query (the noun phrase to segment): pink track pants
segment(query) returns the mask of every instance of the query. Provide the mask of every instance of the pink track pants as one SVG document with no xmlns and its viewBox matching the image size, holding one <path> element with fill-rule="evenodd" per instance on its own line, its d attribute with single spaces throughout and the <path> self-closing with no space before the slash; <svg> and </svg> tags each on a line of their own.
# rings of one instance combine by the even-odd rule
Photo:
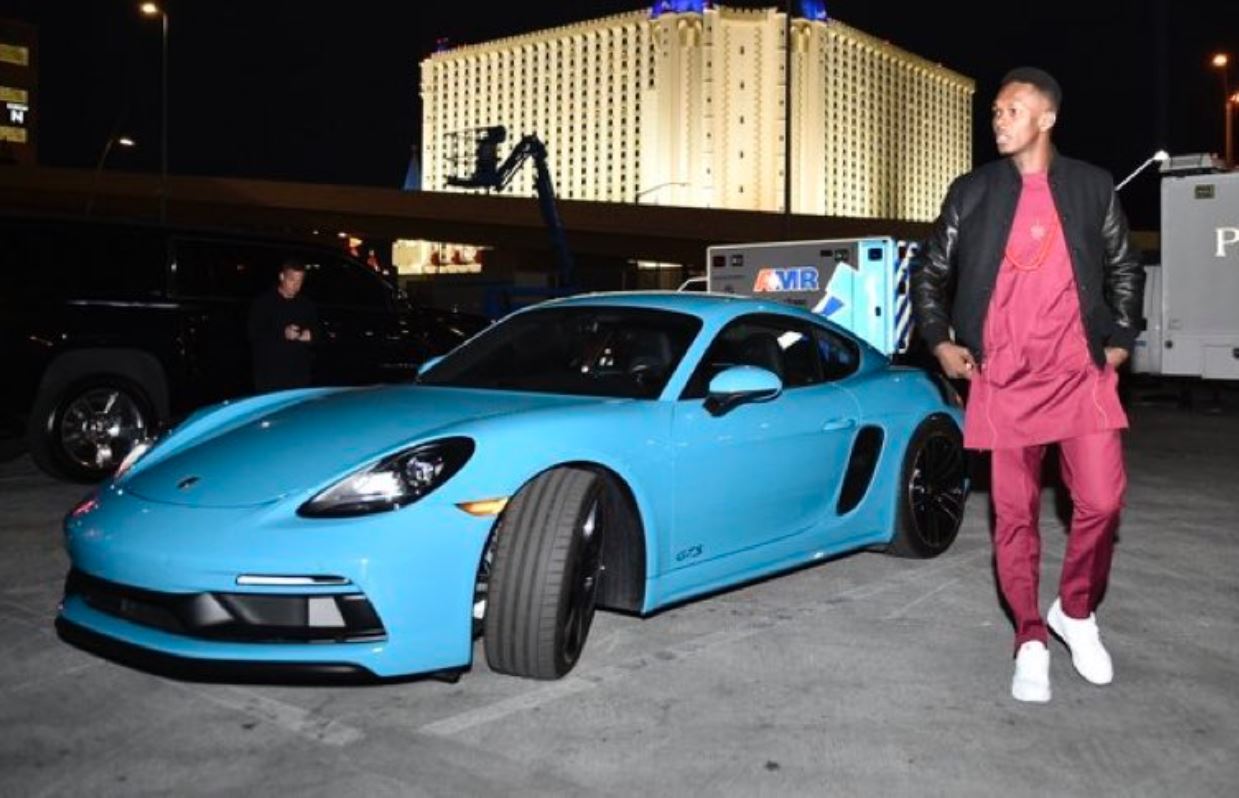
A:
<svg viewBox="0 0 1239 798">
<path fill-rule="evenodd" d="M 1070 618 L 1084 618 L 1093 612 L 1105 588 L 1111 564 L 1114 540 L 1126 486 L 1120 431 L 1111 430 L 1059 441 L 1061 473 L 1074 505 L 1059 587 L 1063 612 Z M 1041 485 L 1040 476 L 1046 445 L 999 449 L 992 451 L 991 494 L 997 517 L 993 541 L 999 587 L 1013 614 L 1016 623 L 1015 648 L 1032 639 L 1047 642 L 1047 630 L 1038 605 L 1040 550 L 1039 518 Z"/>
</svg>

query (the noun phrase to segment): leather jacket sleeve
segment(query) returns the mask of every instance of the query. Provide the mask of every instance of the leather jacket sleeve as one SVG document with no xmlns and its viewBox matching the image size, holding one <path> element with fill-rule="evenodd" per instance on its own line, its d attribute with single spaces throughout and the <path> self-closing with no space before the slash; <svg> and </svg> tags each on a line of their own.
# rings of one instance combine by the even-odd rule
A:
<svg viewBox="0 0 1239 798">
<path fill-rule="evenodd" d="M 1137 253 L 1130 241 L 1127 221 L 1116 194 L 1112 191 L 1102 230 L 1105 246 L 1104 285 L 1106 302 L 1115 321 L 1105 341 L 1105 346 L 1120 347 L 1130 352 L 1140 331 L 1143 309 L 1143 293 L 1145 274 Z"/>
<path fill-rule="evenodd" d="M 960 185 L 958 179 L 949 188 L 938 217 L 932 227 L 929 237 L 913 265 L 911 277 L 912 301 L 916 324 L 921 336 L 932 351 L 938 344 L 951 339 L 951 327 L 949 306 L 956 247 L 958 242 L 961 213 L 959 201 Z"/>
</svg>

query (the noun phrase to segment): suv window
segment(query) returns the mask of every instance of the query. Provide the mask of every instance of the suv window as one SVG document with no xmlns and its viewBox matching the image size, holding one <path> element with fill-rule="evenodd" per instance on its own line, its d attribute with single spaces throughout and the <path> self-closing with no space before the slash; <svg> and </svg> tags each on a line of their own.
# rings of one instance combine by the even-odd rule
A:
<svg viewBox="0 0 1239 798">
<path fill-rule="evenodd" d="M 380 277 L 360 264 L 346 259 L 329 256 L 319 256 L 311 252 L 306 259 L 305 293 L 316 302 L 323 305 L 338 305 L 386 310 L 389 306 L 390 290 Z"/>
<path fill-rule="evenodd" d="M 778 375 L 787 390 L 823 382 L 822 364 L 810 324 L 785 317 L 770 315 L 753 315 L 734 320 L 723 329 L 711 344 L 685 388 L 681 399 L 699 399 L 707 396 L 710 379 L 727 368 L 739 365 L 752 365 L 767 369 Z"/>
<path fill-rule="evenodd" d="M 128 298 L 157 296 L 163 292 L 165 255 L 162 235 L 156 231 L 99 225 L 65 226 L 57 223 L 13 221 L 0 224 L 0 248 L 6 268 L 0 270 L 0 294 L 12 301 L 33 301 L 52 298 Z"/>
<path fill-rule="evenodd" d="M 211 241 L 186 239 L 177 241 L 173 284 L 177 294 L 183 296 L 253 299 L 262 291 L 275 285 L 280 264 L 287 253 L 275 247 L 228 241 Z"/>
</svg>

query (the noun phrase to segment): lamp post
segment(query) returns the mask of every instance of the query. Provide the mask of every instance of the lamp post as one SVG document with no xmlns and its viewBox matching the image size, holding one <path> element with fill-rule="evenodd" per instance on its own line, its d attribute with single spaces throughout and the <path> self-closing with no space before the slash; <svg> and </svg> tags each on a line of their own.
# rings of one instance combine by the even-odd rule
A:
<svg viewBox="0 0 1239 798">
<path fill-rule="evenodd" d="M 1169 159 L 1169 154 L 1164 150 L 1158 150 L 1150 157 L 1139 166 L 1114 188 L 1116 192 L 1120 190 L 1143 170 L 1154 162 L 1163 163 Z"/>
<path fill-rule="evenodd" d="M 1220 70 L 1223 87 L 1224 109 L 1224 156 L 1227 169 L 1231 168 L 1233 164 L 1233 114 L 1232 109 L 1233 101 L 1229 86 L 1229 55 L 1225 53 L 1218 53 L 1213 56 L 1212 65 Z"/>
<path fill-rule="evenodd" d="M 107 139 L 99 157 L 93 177 L 89 196 L 86 204 L 85 215 L 90 216 L 93 211 L 93 206 L 99 181 L 107 159 L 113 147 L 131 148 L 137 145 L 135 140 L 128 136 L 112 134 Z"/>
<path fill-rule="evenodd" d="M 639 204 L 641 197 L 663 188 L 672 186 L 685 187 L 692 185 L 688 182 L 680 181 L 668 181 L 651 186 L 637 191 L 634 196 L 634 204 Z"/>
<path fill-rule="evenodd" d="M 783 161 L 783 212 L 785 223 L 785 232 L 790 233 L 792 193 L 792 118 L 791 114 L 792 90 L 792 0 L 786 0 L 784 7 L 784 71 L 783 114 L 784 118 L 783 133 L 784 156 Z"/>
<path fill-rule="evenodd" d="M 161 225 L 166 223 L 167 209 L 168 120 L 168 31 L 169 21 L 166 9 L 153 2 L 144 2 L 138 7 L 145 17 L 159 17 L 161 21 L 161 134 L 160 157 L 160 196 L 159 217 Z"/>
<path fill-rule="evenodd" d="M 1226 144 L 1227 162 L 1227 168 L 1234 168 L 1234 164 L 1231 158 L 1233 146 L 1233 119 L 1234 109 L 1239 103 L 1239 92 L 1234 92 L 1228 96 L 1226 107 L 1226 133 L 1227 140 Z"/>
</svg>

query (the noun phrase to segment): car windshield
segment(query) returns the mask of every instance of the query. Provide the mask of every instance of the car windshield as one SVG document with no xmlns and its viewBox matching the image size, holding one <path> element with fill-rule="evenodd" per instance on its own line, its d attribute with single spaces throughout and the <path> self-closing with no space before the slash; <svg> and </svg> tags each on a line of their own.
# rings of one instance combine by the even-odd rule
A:
<svg viewBox="0 0 1239 798">
<path fill-rule="evenodd" d="M 418 378 L 419 384 L 623 398 L 657 398 L 702 325 L 699 319 L 687 314 L 651 309 L 605 306 L 540 308 L 504 320 L 453 352 Z"/>
</svg>

